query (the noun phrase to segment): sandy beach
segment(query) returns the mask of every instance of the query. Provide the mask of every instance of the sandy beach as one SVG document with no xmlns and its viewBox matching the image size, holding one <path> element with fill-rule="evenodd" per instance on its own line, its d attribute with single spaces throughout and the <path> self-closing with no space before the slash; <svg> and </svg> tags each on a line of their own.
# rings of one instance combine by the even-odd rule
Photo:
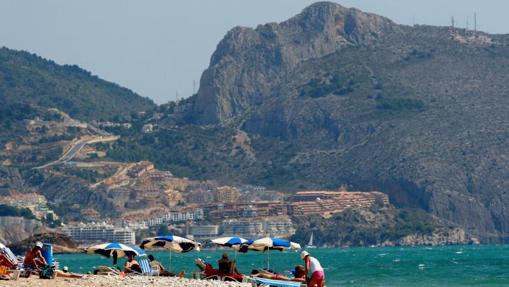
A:
<svg viewBox="0 0 509 287">
<path fill-rule="evenodd" d="M 57 278 L 49 280 L 41 279 L 36 277 L 26 278 L 20 278 L 15 281 L 0 281 L 0 286 L 31 287 L 113 287 L 122 286 L 133 287 L 154 286 L 177 287 L 247 287 L 252 285 L 246 283 L 224 282 L 213 280 L 202 280 L 181 278 L 169 277 L 158 277 L 136 276 L 131 276 L 123 278 L 116 276 L 87 275 L 81 279 Z"/>
</svg>

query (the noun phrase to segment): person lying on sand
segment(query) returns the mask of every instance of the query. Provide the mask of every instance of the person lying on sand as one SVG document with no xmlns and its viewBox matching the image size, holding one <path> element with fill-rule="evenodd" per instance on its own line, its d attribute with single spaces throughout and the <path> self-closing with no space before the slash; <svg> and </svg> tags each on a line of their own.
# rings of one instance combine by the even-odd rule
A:
<svg viewBox="0 0 509 287">
<path fill-rule="evenodd" d="M 297 267 L 296 265 L 294 272 L 293 272 L 295 277 L 293 278 L 292 278 L 279 274 L 261 273 L 257 270 L 252 270 L 251 275 L 254 277 L 269 279 L 276 280 L 289 281 L 302 282 L 306 282 L 306 275 L 304 266 L 298 265 Z"/>
<path fill-rule="evenodd" d="M 69 278 L 82 278 L 84 275 L 79 274 L 70 272 L 69 271 L 67 266 L 64 266 L 62 270 L 57 270 L 55 271 L 55 275 L 56 277 Z"/>
<path fill-rule="evenodd" d="M 185 276 L 185 272 L 181 272 L 177 274 L 166 270 L 160 262 L 156 260 L 154 256 L 150 254 L 149 256 L 148 254 L 148 260 L 149 258 L 151 268 L 154 270 L 158 270 L 159 272 L 159 276 L 172 276 L 172 277 L 176 276 L 182 278 Z"/>
</svg>

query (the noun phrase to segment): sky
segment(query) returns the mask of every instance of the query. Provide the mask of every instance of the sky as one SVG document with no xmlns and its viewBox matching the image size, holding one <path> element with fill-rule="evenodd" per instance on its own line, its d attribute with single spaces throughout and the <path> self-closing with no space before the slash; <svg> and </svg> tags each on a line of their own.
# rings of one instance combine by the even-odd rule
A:
<svg viewBox="0 0 509 287">
<path fill-rule="evenodd" d="M 213 51 L 228 30 L 235 26 L 255 27 L 259 24 L 283 21 L 299 13 L 302 9 L 316 1 L 306 0 L 105 0 L 0 0 L 0 46 L 32 52 L 61 64 L 76 64 L 106 80 L 117 83 L 153 100 L 159 104 L 191 96 L 198 87 L 201 74 L 208 65 Z M 411 25 L 416 24 L 449 25 L 453 15 L 458 26 L 466 26 L 467 18 L 473 27 L 473 13 L 477 13 L 479 30 L 494 33 L 509 33 L 509 19 L 506 15 L 509 10 L 509 0 L 333 0 L 340 4 L 389 17 L 397 23 Z"/>
</svg>

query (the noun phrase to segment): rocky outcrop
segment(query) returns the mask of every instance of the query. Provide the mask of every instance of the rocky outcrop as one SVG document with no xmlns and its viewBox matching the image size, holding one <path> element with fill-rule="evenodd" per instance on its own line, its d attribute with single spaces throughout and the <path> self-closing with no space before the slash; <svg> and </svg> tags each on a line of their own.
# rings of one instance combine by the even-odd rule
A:
<svg viewBox="0 0 509 287">
<path fill-rule="evenodd" d="M 272 23 L 259 26 L 255 29 L 243 27 L 237 27 L 228 32 L 212 56 L 210 66 L 202 75 L 199 92 L 193 99 L 192 118 L 199 123 L 226 123 L 250 108 L 270 100 L 279 81 L 290 71 L 299 64 L 310 59 L 319 58 L 338 51 L 347 46 L 373 43 L 394 25 L 390 20 L 376 15 L 364 13 L 355 9 L 348 9 L 336 4 L 328 2 L 319 2 L 307 8 L 300 14 L 282 23 Z"/>
<path fill-rule="evenodd" d="M 8 216 L 6 217 L 0 217 L 0 241 L 4 244 L 8 244 L 20 241 L 30 236 L 36 232 L 41 232 L 42 225 L 39 221 L 31 219 L 27 219 L 22 217 L 12 217 Z"/>
<path fill-rule="evenodd" d="M 47 232 L 45 233 L 38 233 L 31 236 L 22 240 L 13 243 L 10 247 L 15 254 L 24 254 L 28 250 L 34 246 L 36 242 L 52 243 L 53 253 L 78 253 L 83 251 L 78 248 L 78 244 L 65 234 L 54 232 Z"/>
<path fill-rule="evenodd" d="M 380 245 L 385 246 L 406 246 L 427 245 L 432 246 L 451 245 L 460 244 L 464 245 L 471 244 L 479 244 L 479 240 L 476 238 L 470 237 L 463 229 L 459 228 L 455 228 L 453 229 L 447 229 L 437 230 L 430 234 L 414 234 L 408 235 L 398 240 L 385 242 Z"/>
</svg>

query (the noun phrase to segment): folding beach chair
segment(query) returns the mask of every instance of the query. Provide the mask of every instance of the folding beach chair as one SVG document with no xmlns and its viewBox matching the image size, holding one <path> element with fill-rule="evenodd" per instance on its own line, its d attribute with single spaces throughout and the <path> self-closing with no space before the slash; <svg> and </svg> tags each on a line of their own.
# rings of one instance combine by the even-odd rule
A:
<svg viewBox="0 0 509 287">
<path fill-rule="evenodd" d="M 140 275 L 151 276 L 159 276 L 159 270 L 153 269 L 151 267 L 149 259 L 146 257 L 141 257 L 138 262 L 141 268 L 142 272 Z"/>
<path fill-rule="evenodd" d="M 95 275 L 120 275 L 120 271 L 118 269 L 107 266 L 105 266 L 101 265 L 103 266 L 98 266 L 96 270 L 94 272 Z"/>
<path fill-rule="evenodd" d="M 253 287 L 257 287 L 255 286 L 262 287 L 304 287 L 308 286 L 304 283 L 291 281 L 277 280 L 261 278 L 253 277 L 249 279 L 251 282 Z"/>
</svg>

